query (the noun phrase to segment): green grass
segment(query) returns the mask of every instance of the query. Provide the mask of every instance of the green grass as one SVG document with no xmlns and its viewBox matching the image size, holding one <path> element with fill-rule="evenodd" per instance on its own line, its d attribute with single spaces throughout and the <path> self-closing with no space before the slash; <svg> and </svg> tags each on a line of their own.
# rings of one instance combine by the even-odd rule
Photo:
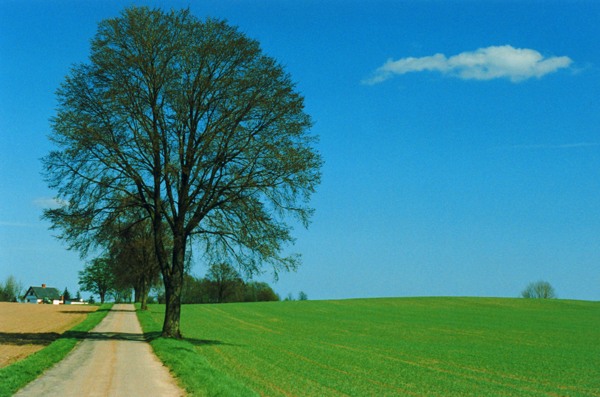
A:
<svg viewBox="0 0 600 397">
<path fill-rule="evenodd" d="M 404 298 L 400 299 L 379 299 L 184 306 L 181 323 L 185 341 L 154 340 L 153 344 L 159 355 L 174 372 L 192 395 L 248 395 L 254 393 L 267 396 L 309 395 L 314 396 L 381 396 L 404 395 L 431 396 L 600 396 L 600 303 L 576 301 L 475 298 Z M 164 306 L 156 305 L 143 315 L 146 329 L 157 331 L 162 323 Z M 223 389 L 215 391 L 221 379 L 231 381 L 239 388 L 236 393 Z"/>
<path fill-rule="evenodd" d="M 138 306 L 138 317 L 145 333 L 151 340 L 152 348 L 161 361 L 177 376 L 179 384 L 192 396 L 258 396 L 254 392 L 229 376 L 224 372 L 210 365 L 205 357 L 198 352 L 197 345 L 204 343 L 193 340 L 177 340 L 158 337 L 162 328 L 162 319 L 156 317 L 156 311 L 140 311 Z"/>
<path fill-rule="evenodd" d="M 10 396 L 23 387 L 38 377 L 46 370 L 64 358 L 73 348 L 82 337 L 87 332 L 96 326 L 106 315 L 113 304 L 103 304 L 98 310 L 87 315 L 86 319 L 65 333 L 59 338 L 43 349 L 33 354 L 22 360 L 0 369 L 0 397 L 5 397 Z"/>
</svg>

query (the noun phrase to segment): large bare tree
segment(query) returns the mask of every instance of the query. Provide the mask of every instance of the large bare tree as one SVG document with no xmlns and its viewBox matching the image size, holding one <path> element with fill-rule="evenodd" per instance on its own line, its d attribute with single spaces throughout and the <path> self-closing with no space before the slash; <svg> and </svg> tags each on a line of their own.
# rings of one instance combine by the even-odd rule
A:
<svg viewBox="0 0 600 397">
<path fill-rule="evenodd" d="M 101 22 L 92 43 L 89 62 L 75 66 L 59 89 L 57 113 L 52 122 L 52 140 L 58 148 L 43 159 L 49 185 L 56 190 L 64 206 L 46 211 L 45 215 L 73 248 L 85 251 L 103 226 L 132 210 L 142 209 L 151 221 L 155 250 L 165 287 L 166 307 L 163 336 L 180 337 L 180 303 L 186 248 L 191 240 L 211 262 L 230 261 L 251 274 L 269 265 L 275 272 L 297 268 L 299 256 L 284 254 L 286 245 L 293 242 L 292 227 L 297 221 L 307 226 L 310 215 L 309 199 L 320 179 L 321 158 L 314 146 L 317 138 L 310 134 L 311 120 L 304 110 L 304 101 L 290 77 L 276 61 L 263 53 L 258 44 L 222 20 L 198 20 L 186 10 L 166 13 L 160 10 L 134 7 L 125 10 L 119 17 Z"/>
</svg>

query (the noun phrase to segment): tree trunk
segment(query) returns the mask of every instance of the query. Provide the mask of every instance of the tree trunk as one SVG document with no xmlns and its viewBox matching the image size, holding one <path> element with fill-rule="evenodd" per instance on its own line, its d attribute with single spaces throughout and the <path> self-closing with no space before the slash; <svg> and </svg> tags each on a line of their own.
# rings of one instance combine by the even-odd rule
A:
<svg viewBox="0 0 600 397">
<path fill-rule="evenodd" d="M 141 310 L 148 310 L 147 301 L 148 295 L 146 294 L 141 296 Z"/>
<path fill-rule="evenodd" d="M 148 309 L 147 304 L 148 294 L 149 292 L 148 283 L 145 278 L 140 282 L 139 294 L 138 299 L 139 297 L 139 301 L 141 304 L 141 310 L 146 310 Z"/>
<path fill-rule="evenodd" d="M 136 286 L 134 288 L 134 302 L 137 303 L 141 302 L 141 287 L 139 281 Z"/>
<path fill-rule="evenodd" d="M 181 298 L 184 272 L 185 252 L 185 236 L 175 236 L 174 240 L 171 272 L 170 277 L 165 277 L 165 287 L 166 309 L 162 335 L 163 337 L 178 338 L 182 338 L 180 330 Z"/>
<path fill-rule="evenodd" d="M 165 285 L 166 309 L 162 333 L 163 337 L 175 338 L 180 339 L 182 336 L 180 330 L 181 299 L 181 287 L 176 288 L 171 281 L 170 285 Z"/>
</svg>

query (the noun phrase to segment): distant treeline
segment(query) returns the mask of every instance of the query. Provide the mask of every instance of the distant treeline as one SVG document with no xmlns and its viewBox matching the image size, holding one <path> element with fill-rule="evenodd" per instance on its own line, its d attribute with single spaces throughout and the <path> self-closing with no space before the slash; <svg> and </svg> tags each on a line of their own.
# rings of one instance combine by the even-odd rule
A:
<svg viewBox="0 0 600 397">
<path fill-rule="evenodd" d="M 251 281 L 245 282 L 234 268 L 227 264 L 218 264 L 210 267 L 205 278 L 198 278 L 186 273 L 184 280 L 182 291 L 182 304 L 211 303 L 251 302 L 266 301 L 279 301 L 280 297 L 273 290 L 268 283 L 263 282 Z M 164 292 L 159 292 L 157 298 L 159 303 L 164 303 L 165 299 Z"/>
</svg>

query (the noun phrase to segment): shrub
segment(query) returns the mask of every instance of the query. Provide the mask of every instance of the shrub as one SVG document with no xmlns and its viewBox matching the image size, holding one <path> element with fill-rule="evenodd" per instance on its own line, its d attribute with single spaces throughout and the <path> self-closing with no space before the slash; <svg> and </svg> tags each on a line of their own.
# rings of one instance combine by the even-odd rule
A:
<svg viewBox="0 0 600 397">
<path fill-rule="evenodd" d="M 542 299 L 548 299 L 557 298 L 553 287 L 548 282 L 544 281 L 539 281 L 537 282 L 532 282 L 523 290 L 521 294 L 523 298 Z"/>
</svg>

